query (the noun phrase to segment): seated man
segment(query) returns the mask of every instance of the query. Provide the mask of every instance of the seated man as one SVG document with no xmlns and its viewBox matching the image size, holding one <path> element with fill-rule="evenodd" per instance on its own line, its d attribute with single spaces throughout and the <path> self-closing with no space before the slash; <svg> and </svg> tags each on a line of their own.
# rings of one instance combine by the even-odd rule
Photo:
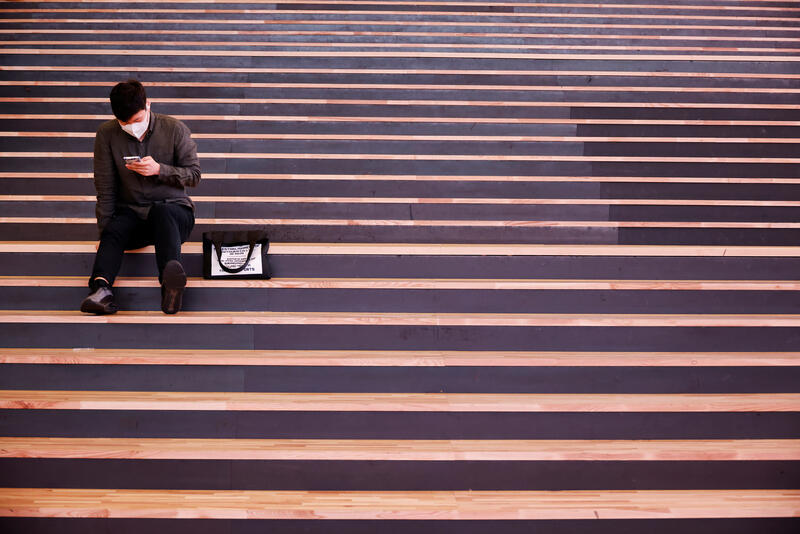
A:
<svg viewBox="0 0 800 534">
<path fill-rule="evenodd" d="M 180 310 L 186 275 L 180 261 L 181 244 L 187 240 L 194 225 L 194 206 L 184 188 L 198 185 L 200 172 L 195 142 L 191 138 L 189 129 L 181 122 L 169 116 L 152 113 L 142 84 L 134 79 L 115 85 L 110 94 L 111 108 L 116 119 L 102 124 L 96 135 L 94 153 L 94 181 L 97 194 L 96 213 L 100 240 L 89 285 L 90 293 L 81 304 L 81 312 L 111 314 L 117 311 L 111 288 L 119 271 L 125 250 L 154 244 L 162 294 L 161 307 L 164 313 L 173 314 Z"/>
</svg>

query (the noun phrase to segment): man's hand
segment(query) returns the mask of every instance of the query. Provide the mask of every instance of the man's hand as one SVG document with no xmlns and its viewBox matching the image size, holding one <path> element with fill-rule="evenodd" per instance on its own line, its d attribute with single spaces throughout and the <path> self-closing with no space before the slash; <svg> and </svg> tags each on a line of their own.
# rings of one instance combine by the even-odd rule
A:
<svg viewBox="0 0 800 534">
<path fill-rule="evenodd" d="M 155 176 L 159 174 L 160 170 L 160 165 L 151 156 L 147 156 L 138 162 L 131 162 L 126 164 L 126 168 L 135 172 L 143 176 Z"/>
</svg>

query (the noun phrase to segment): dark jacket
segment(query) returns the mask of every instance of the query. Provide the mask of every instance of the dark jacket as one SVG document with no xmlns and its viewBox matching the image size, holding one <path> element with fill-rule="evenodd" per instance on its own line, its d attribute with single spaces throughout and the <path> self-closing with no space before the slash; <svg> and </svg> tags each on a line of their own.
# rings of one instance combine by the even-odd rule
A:
<svg viewBox="0 0 800 534">
<path fill-rule="evenodd" d="M 142 219 L 147 219 L 150 207 L 157 202 L 175 202 L 194 210 L 194 206 L 184 188 L 197 186 L 201 176 L 195 143 L 191 138 L 191 132 L 182 122 L 169 116 L 150 112 L 150 123 L 144 138 L 141 142 L 122 130 L 116 118 L 101 125 L 95 137 L 94 158 L 94 181 L 97 194 L 96 216 L 100 233 L 113 215 L 117 207 L 129 207 Z M 122 156 L 152 156 L 160 166 L 160 175 L 146 177 L 127 169 Z"/>
</svg>

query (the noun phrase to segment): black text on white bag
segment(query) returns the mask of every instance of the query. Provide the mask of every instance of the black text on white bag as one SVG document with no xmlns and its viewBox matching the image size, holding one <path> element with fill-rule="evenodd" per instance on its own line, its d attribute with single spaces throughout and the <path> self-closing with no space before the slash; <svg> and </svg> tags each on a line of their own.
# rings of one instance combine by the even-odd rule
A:
<svg viewBox="0 0 800 534">
<path fill-rule="evenodd" d="M 267 257 L 269 242 L 267 235 L 263 230 L 221 231 L 207 232 L 203 234 L 203 247 L 204 279 L 269 279 L 271 275 Z"/>
</svg>

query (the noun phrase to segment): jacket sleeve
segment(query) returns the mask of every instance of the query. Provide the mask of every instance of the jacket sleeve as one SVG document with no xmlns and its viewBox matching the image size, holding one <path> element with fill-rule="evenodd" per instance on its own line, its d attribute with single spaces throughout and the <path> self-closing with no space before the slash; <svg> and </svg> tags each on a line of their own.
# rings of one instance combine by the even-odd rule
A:
<svg viewBox="0 0 800 534">
<path fill-rule="evenodd" d="M 97 132 L 95 139 L 93 164 L 94 168 L 94 183 L 97 197 L 96 212 L 98 230 L 100 234 L 114 214 L 117 194 L 117 171 L 115 166 L 109 141 L 102 129 Z"/>
<path fill-rule="evenodd" d="M 173 141 L 174 145 L 174 165 L 159 162 L 160 168 L 158 180 L 166 184 L 176 187 L 194 187 L 199 183 L 201 175 L 196 143 L 191 137 L 191 132 L 182 122 L 175 129 Z"/>
</svg>

